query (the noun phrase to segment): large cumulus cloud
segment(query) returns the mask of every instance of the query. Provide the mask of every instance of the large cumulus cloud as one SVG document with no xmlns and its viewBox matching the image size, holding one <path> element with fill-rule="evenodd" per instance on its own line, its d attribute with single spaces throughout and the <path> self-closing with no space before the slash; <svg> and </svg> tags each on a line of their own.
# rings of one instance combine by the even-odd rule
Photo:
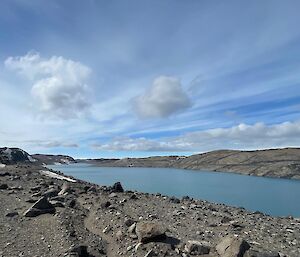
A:
<svg viewBox="0 0 300 257">
<path fill-rule="evenodd" d="M 142 118 L 162 118 L 167 117 L 175 113 L 188 108 L 191 104 L 189 99 L 187 95 L 183 90 L 179 79 L 174 77 L 160 76 L 154 80 L 152 85 L 144 94 L 137 96 L 134 100 L 134 109 L 138 116 Z"/>
<path fill-rule="evenodd" d="M 42 58 L 38 52 L 30 52 L 23 56 L 13 57 L 8 57 L 5 61 L 5 66 L 9 69 L 17 72 L 32 82 L 31 93 L 37 105 L 36 104 L 37 109 L 48 116 L 53 116 L 61 118 L 73 118 L 87 111 L 90 102 L 88 96 L 89 89 L 86 82 L 91 72 L 90 68 L 78 62 L 59 56 L 53 56 L 49 58 Z"/>
</svg>

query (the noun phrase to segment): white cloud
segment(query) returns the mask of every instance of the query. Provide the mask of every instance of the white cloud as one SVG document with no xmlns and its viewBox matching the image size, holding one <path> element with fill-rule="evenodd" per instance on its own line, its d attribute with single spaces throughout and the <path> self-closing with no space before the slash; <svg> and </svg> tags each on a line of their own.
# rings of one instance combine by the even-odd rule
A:
<svg viewBox="0 0 300 257">
<path fill-rule="evenodd" d="M 58 147 L 71 148 L 75 148 L 79 147 L 79 145 L 75 143 L 64 142 L 56 141 L 44 141 L 46 142 L 41 141 L 40 142 L 36 142 L 38 146 L 45 148 L 53 148 Z"/>
<path fill-rule="evenodd" d="M 93 146 L 98 150 L 129 151 L 181 151 L 202 152 L 220 149 L 239 149 L 243 150 L 282 147 L 297 147 L 300 143 L 300 122 L 285 122 L 283 123 L 268 126 L 263 123 L 257 123 L 253 125 L 242 124 L 229 128 L 220 128 L 188 133 L 181 136 L 164 138 L 160 140 L 151 140 L 144 138 L 118 138 L 106 144 L 97 144 Z"/>
<path fill-rule="evenodd" d="M 86 111 L 89 105 L 88 92 L 88 87 L 85 82 L 89 77 L 91 70 L 86 66 L 80 63 L 58 56 L 53 56 L 48 59 L 41 57 L 39 53 L 34 52 L 30 52 L 24 56 L 16 57 L 10 57 L 5 60 L 5 66 L 9 69 L 16 71 L 34 83 L 31 90 L 31 93 L 38 105 L 38 109 L 43 113 L 52 116 L 63 118 L 71 118 L 76 117 Z"/>
<path fill-rule="evenodd" d="M 117 137 L 119 138 L 115 138 L 112 142 L 103 144 L 93 144 L 92 147 L 97 150 L 110 151 L 165 151 L 169 150 L 172 151 L 173 146 L 171 145 L 169 146 L 167 142 L 158 142 L 153 140 L 149 140 L 145 138 L 135 138 L 135 139 L 127 137 Z"/>
<path fill-rule="evenodd" d="M 139 96 L 134 99 L 134 109 L 139 117 L 146 118 L 160 118 L 167 117 L 177 112 L 187 108 L 191 105 L 190 101 L 187 95 L 183 90 L 179 79 L 174 77 L 160 76 L 154 80 L 152 86 L 144 94 Z"/>
</svg>

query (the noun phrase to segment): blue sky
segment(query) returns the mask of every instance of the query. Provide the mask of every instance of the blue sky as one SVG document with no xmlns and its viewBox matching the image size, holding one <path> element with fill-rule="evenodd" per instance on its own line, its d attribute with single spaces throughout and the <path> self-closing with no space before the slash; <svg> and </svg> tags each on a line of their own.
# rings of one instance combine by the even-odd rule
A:
<svg viewBox="0 0 300 257">
<path fill-rule="evenodd" d="M 183 155 L 219 149 L 253 149 L 300 146 L 300 30 L 299 1 L 225 1 L 134 1 L 69 1 L 5 0 L 0 2 L 0 126 L 0 145 L 21 147 L 31 153 L 61 153 L 81 157 L 116 157 L 178 154 Z"/>
</svg>

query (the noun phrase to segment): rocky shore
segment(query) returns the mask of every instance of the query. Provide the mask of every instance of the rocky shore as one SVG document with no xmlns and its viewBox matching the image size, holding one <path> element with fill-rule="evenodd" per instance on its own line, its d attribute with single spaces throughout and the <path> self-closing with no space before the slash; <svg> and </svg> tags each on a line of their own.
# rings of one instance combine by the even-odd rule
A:
<svg viewBox="0 0 300 257">
<path fill-rule="evenodd" d="M 77 180 L 52 171 L 33 163 L 9 164 L 0 168 L 0 200 L 2 208 L 0 210 L 0 257 L 17 256 L 130 256 L 135 257 L 166 256 L 243 257 L 276 257 L 281 256 L 300 257 L 300 220 L 292 217 L 281 218 L 268 216 L 258 212 L 249 212 L 243 209 L 231 207 L 199 200 L 194 200 L 187 197 L 180 199 L 165 196 L 158 194 L 154 195 L 124 190 L 121 184 L 117 183 L 112 186 L 100 186 Z"/>
</svg>

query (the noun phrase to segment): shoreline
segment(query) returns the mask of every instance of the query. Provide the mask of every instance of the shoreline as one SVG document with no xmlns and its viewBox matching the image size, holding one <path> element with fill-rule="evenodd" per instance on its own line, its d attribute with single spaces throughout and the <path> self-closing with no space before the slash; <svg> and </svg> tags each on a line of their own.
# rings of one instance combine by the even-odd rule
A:
<svg viewBox="0 0 300 257">
<path fill-rule="evenodd" d="M 101 186 L 53 171 L 58 175 L 77 181 L 68 183 L 59 177 L 42 175 L 40 171 L 44 167 L 36 165 L 8 165 L 0 171 L 0 184 L 7 184 L 8 188 L 0 190 L 0 199 L 4 207 L 0 211 L 0 223 L 4 225 L 0 230 L 3 237 L 0 237 L 0 256 L 18 256 L 23 252 L 25 257 L 34 254 L 40 256 L 72 256 L 69 251 L 75 251 L 73 247 L 83 247 L 92 256 L 146 256 L 149 251 L 153 252 L 159 256 L 189 256 L 189 245 L 191 241 L 206 242 L 210 254 L 198 255 L 210 257 L 223 256 L 218 254 L 216 247 L 228 236 L 247 242 L 253 255 L 240 255 L 244 257 L 253 256 L 265 256 L 257 253 L 277 253 L 269 256 L 283 256 L 296 257 L 300 255 L 300 219 L 289 217 L 274 217 L 257 212 L 249 212 L 244 209 L 192 199 L 187 197 L 180 199 L 159 194 L 150 194 L 138 192 L 117 190 L 110 186 Z M 152 240 L 146 243 L 141 243 L 136 232 L 131 232 L 128 225 L 132 222 L 136 226 L 144 222 L 162 224 L 166 227 L 166 241 Z M 55 204 L 55 214 L 48 213 L 29 218 L 23 216 L 27 209 L 43 195 L 48 195 L 49 201 Z M 63 195 L 58 195 L 67 183 L 68 187 Z"/>
</svg>

